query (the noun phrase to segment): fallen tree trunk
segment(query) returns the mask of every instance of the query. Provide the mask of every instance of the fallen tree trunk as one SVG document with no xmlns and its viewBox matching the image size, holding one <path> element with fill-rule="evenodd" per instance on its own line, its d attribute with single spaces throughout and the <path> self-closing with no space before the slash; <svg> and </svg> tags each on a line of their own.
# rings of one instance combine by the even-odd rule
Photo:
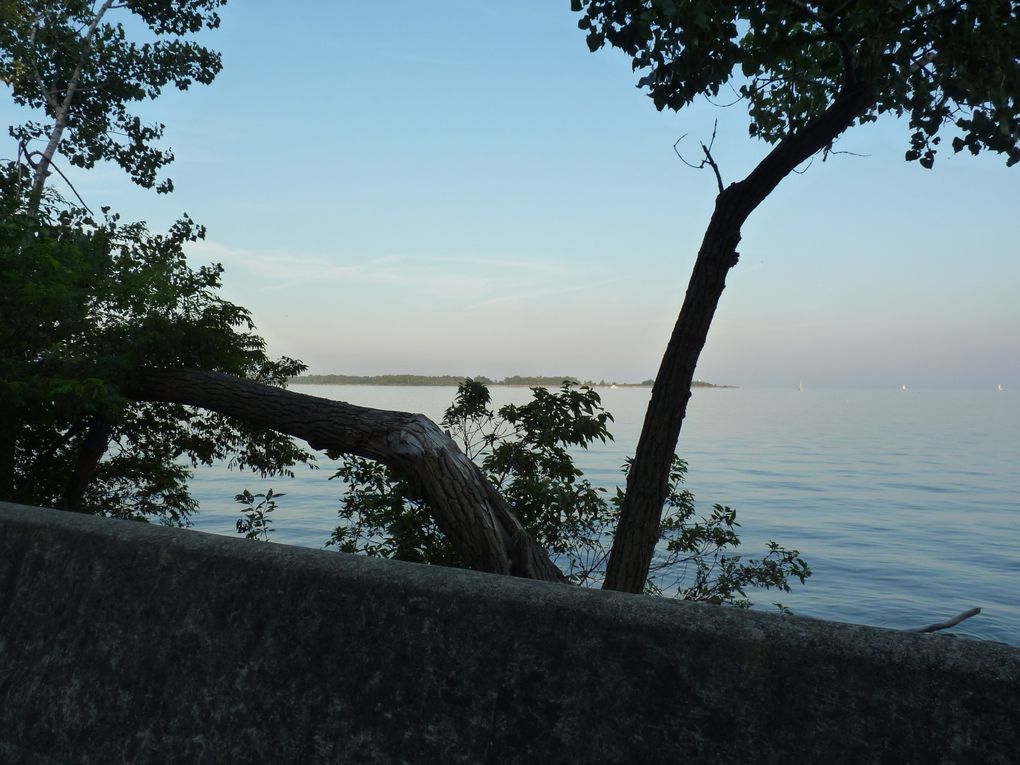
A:
<svg viewBox="0 0 1020 765">
<path fill-rule="evenodd" d="M 132 399 L 195 406 L 306 440 L 312 448 L 366 457 L 385 464 L 419 483 L 438 525 L 462 558 L 476 570 L 549 581 L 564 581 L 563 575 L 526 531 L 507 503 L 448 435 L 424 415 L 373 409 L 290 391 L 217 372 L 181 369 L 173 370 L 142 370 L 125 392 Z"/>
</svg>

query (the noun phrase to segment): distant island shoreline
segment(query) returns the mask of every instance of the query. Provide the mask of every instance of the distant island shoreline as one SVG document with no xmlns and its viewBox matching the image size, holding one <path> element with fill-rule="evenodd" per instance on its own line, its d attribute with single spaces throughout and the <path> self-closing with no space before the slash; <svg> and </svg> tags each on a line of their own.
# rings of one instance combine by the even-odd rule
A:
<svg viewBox="0 0 1020 765">
<path fill-rule="evenodd" d="M 317 374 L 315 375 L 301 375 L 289 378 L 289 384 L 310 385 L 365 385 L 388 386 L 457 386 L 467 379 L 477 380 L 491 387 L 517 387 L 550 386 L 558 387 L 565 382 L 596 388 L 650 388 L 654 380 L 647 380 L 636 383 L 599 380 L 581 380 L 572 376 L 510 376 L 496 380 L 484 376 L 430 375 L 414 375 L 410 374 L 365 376 L 332 374 Z M 696 379 L 692 384 L 692 388 L 707 388 L 730 389 L 738 386 L 716 384 Z"/>
</svg>

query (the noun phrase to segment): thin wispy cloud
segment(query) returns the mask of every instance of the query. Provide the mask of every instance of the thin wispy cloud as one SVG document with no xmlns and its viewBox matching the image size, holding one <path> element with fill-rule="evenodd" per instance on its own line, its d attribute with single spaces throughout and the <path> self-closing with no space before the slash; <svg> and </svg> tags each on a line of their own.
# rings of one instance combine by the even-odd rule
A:
<svg viewBox="0 0 1020 765">
<path fill-rule="evenodd" d="M 502 295 L 468 305 L 467 309 L 475 309 L 499 304 L 516 302 L 523 303 L 535 299 L 580 292 L 597 288 L 612 283 L 616 283 L 617 279 L 605 279 L 585 284 L 541 288 L 528 291 Z"/>
<path fill-rule="evenodd" d="M 194 260 L 222 262 L 228 273 L 241 272 L 264 283 L 261 288 L 266 293 L 327 284 L 368 285 L 412 289 L 425 296 L 462 301 L 483 297 L 479 305 L 516 299 L 521 295 L 546 293 L 549 288 L 540 286 L 554 276 L 562 277 L 562 268 L 551 264 L 524 259 L 447 256 L 423 256 L 391 255 L 359 261 L 342 262 L 316 254 L 288 252 L 257 252 L 228 246 L 212 241 L 201 241 L 190 246 L 189 253 Z M 513 295 L 505 295 L 507 290 L 515 291 Z"/>
<path fill-rule="evenodd" d="M 562 265 L 545 260 L 506 257 L 502 256 L 464 256 L 430 255 L 415 256 L 401 255 L 389 255 L 374 259 L 371 263 L 405 263 L 409 261 L 422 262 L 451 263 L 517 270 L 548 274 L 563 273 Z"/>
</svg>

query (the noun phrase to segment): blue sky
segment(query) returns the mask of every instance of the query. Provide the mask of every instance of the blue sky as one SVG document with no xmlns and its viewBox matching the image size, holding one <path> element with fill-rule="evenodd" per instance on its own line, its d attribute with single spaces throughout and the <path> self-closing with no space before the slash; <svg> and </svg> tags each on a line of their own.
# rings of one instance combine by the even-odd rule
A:
<svg viewBox="0 0 1020 765">
<path fill-rule="evenodd" d="M 251 308 L 272 352 L 302 358 L 315 373 L 571 374 L 634 381 L 653 376 L 685 291 L 688 274 L 715 197 L 712 176 L 683 166 L 672 150 L 679 136 L 691 152 L 719 120 L 715 153 L 727 181 L 741 178 L 767 150 L 748 138 L 741 108 L 717 109 L 703 102 L 680 114 L 660 113 L 635 85 L 628 58 L 613 50 L 590 54 L 566 0 L 476 0 L 277 3 L 235 0 L 224 9 L 222 27 L 205 40 L 223 53 L 224 70 L 213 85 L 167 95 L 143 109 L 145 117 L 163 121 L 177 160 L 168 171 L 178 190 L 168 197 L 138 189 L 115 167 L 72 176 L 89 204 L 110 204 L 125 217 L 164 227 L 184 210 L 208 227 L 208 240 L 192 250 L 194 261 L 224 263 L 226 296 Z M 732 272 L 698 370 L 702 378 L 741 385 L 923 387 L 1020 387 L 1020 166 L 1008 169 L 1001 158 L 940 155 L 933 172 L 905 162 L 906 124 L 888 119 L 850 131 L 839 147 L 869 156 L 835 156 L 784 182 L 745 225 L 739 264 Z M 5 100 L 0 111 L 8 123 L 19 117 Z"/>
</svg>

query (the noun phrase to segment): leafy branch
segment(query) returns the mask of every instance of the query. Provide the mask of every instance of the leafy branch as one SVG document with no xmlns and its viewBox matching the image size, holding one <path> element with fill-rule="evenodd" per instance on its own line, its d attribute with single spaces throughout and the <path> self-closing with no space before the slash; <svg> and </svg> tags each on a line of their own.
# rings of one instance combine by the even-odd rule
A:
<svg viewBox="0 0 1020 765">
<path fill-rule="evenodd" d="M 612 419 L 594 390 L 565 381 L 557 391 L 535 386 L 528 404 L 508 404 L 494 411 L 487 386 L 478 380 L 462 382 L 441 423 L 503 495 L 530 535 L 542 546 L 571 582 L 588 588 L 601 584 L 624 492 L 619 488 L 610 500 L 603 488 L 593 486 L 575 464 L 571 451 L 613 438 L 607 428 Z M 740 545 L 735 510 L 717 504 L 707 518 L 697 518 L 693 495 L 683 487 L 687 466 L 676 457 L 670 475 L 670 490 L 659 536 L 662 553 L 651 569 L 645 591 L 692 600 L 748 606 L 747 590 L 752 588 L 789 590 L 789 580 L 805 581 L 811 571 L 797 552 L 771 542 L 765 554 L 755 559 L 729 553 Z M 342 551 L 448 566 L 465 565 L 446 540 L 419 488 L 409 479 L 377 462 L 344 455 L 334 477 L 347 485 L 339 513 L 341 522 L 327 543 Z"/>
<path fill-rule="evenodd" d="M 244 534 L 246 538 L 263 541 L 268 541 L 272 532 L 272 520 L 269 516 L 277 509 L 276 499 L 286 495 L 282 493 L 275 493 L 271 487 L 267 492 L 252 494 L 247 488 L 235 496 L 235 501 L 245 508 L 241 511 L 243 517 L 237 520 L 235 526 L 237 533 Z"/>
</svg>

